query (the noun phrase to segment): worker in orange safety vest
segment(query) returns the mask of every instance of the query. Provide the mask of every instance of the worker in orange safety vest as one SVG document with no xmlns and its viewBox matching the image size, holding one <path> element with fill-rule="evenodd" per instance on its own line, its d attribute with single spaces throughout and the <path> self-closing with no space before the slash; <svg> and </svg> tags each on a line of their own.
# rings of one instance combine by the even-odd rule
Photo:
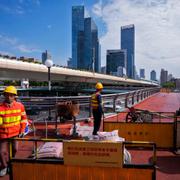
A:
<svg viewBox="0 0 180 180">
<path fill-rule="evenodd" d="M 22 103 L 16 101 L 17 91 L 17 89 L 13 86 L 9 86 L 4 89 L 3 93 L 4 97 L 4 101 L 0 104 L 0 176 L 4 176 L 6 173 L 9 159 L 8 146 L 8 140 L 9 138 L 18 137 L 22 137 L 24 133 L 26 125 L 27 125 L 27 118 L 24 106 Z M 14 157 L 17 150 L 17 141 L 13 141 L 13 155 Z"/>
</svg>

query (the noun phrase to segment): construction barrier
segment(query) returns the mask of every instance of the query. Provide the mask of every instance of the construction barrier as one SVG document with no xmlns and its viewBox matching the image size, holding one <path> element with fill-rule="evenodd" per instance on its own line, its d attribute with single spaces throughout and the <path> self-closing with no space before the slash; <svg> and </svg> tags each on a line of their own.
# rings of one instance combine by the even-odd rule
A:
<svg viewBox="0 0 180 180">
<path fill-rule="evenodd" d="M 176 149 L 180 149 L 180 117 L 179 115 L 176 119 Z"/>
<path fill-rule="evenodd" d="M 172 90 L 168 88 L 162 88 L 161 87 L 160 92 L 167 93 L 168 93 L 172 92 Z"/>
<path fill-rule="evenodd" d="M 13 162 L 13 180 L 42 180 L 40 179 L 47 180 L 51 179 L 54 180 L 76 180 L 83 179 L 88 180 L 101 179 L 105 180 L 116 179 L 122 179 L 126 180 L 133 179 L 144 180 L 145 177 L 146 179 L 147 180 L 152 180 L 154 176 L 154 169 L 150 169 L 144 168 L 145 169 L 135 168 L 120 168 L 116 167 L 112 168 L 104 167 L 96 167 L 76 166 L 72 166 L 68 165 L 68 166 L 60 164 L 54 164 L 51 162 L 47 163 L 37 162 L 31 163 L 33 162 Z M 22 169 L 23 167 L 23 171 L 22 173 Z"/>
<path fill-rule="evenodd" d="M 135 123 L 115 122 L 104 122 L 104 131 L 107 131 L 118 130 L 119 134 L 119 136 L 125 138 L 126 141 L 148 141 L 155 142 L 158 148 L 174 148 L 174 141 L 175 137 L 174 132 L 174 123 Z"/>
<path fill-rule="evenodd" d="M 139 142 L 103 142 L 71 141 L 67 141 L 63 142 L 64 155 L 64 159 L 57 159 L 53 158 L 49 159 L 37 159 L 37 146 L 39 142 L 60 141 L 47 139 L 43 140 L 22 139 L 16 138 L 16 140 L 21 141 L 30 141 L 34 143 L 36 152 L 34 158 L 14 158 L 10 155 L 10 179 L 15 180 L 38 180 L 40 179 L 47 180 L 51 179 L 56 180 L 60 179 L 63 180 L 86 179 L 88 180 L 93 179 L 102 179 L 106 180 L 113 179 L 125 179 L 123 180 L 133 179 L 144 180 L 145 176 L 147 180 L 154 180 L 156 175 L 156 171 L 155 167 L 156 161 L 156 147 L 154 143 L 144 142 L 143 143 Z M 123 155 L 122 150 L 124 146 L 129 144 L 133 144 L 150 145 L 153 152 L 152 162 L 147 164 L 124 164 L 123 159 Z M 10 151 L 12 155 L 11 145 L 10 146 Z"/>
</svg>

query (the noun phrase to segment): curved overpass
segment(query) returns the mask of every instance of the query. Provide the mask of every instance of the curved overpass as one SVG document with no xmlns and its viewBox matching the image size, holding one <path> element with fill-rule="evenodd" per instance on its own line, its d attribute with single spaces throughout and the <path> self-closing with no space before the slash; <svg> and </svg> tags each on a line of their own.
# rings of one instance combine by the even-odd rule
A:
<svg viewBox="0 0 180 180">
<path fill-rule="evenodd" d="M 77 82 L 77 83 L 81 82 L 88 83 L 95 83 L 98 81 L 102 82 L 102 83 L 107 85 L 124 86 L 130 86 L 149 87 L 153 87 L 160 86 L 156 83 L 147 81 L 142 81 L 131 79 L 114 76 L 97 73 L 96 73 L 85 71 L 76 70 L 62 67 L 52 67 L 51 70 L 51 80 L 54 81 L 73 82 Z M 0 58 L 0 79 L 3 80 L 5 79 L 20 80 L 23 78 L 27 78 L 30 80 L 46 81 L 47 79 L 47 75 L 48 71 L 46 66 L 42 64 L 38 64 L 7 59 Z"/>
</svg>

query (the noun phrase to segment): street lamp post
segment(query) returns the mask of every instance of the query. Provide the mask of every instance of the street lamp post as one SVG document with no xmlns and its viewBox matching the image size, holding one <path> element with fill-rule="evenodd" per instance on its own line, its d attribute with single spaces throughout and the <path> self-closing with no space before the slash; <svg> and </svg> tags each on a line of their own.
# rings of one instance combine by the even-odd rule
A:
<svg viewBox="0 0 180 180">
<path fill-rule="evenodd" d="M 45 62 L 45 64 L 48 69 L 48 85 L 49 95 L 51 91 L 51 79 L 50 70 L 53 65 L 53 61 L 51 59 L 47 59 Z M 49 104 L 49 113 L 48 120 L 51 120 L 51 115 L 50 102 Z M 46 139 L 47 137 L 47 129 L 46 131 Z"/>
<path fill-rule="evenodd" d="M 51 59 L 47 59 L 45 62 L 45 64 L 48 69 L 48 88 L 50 92 L 51 90 L 51 81 L 50 70 L 53 65 L 53 61 Z"/>
</svg>

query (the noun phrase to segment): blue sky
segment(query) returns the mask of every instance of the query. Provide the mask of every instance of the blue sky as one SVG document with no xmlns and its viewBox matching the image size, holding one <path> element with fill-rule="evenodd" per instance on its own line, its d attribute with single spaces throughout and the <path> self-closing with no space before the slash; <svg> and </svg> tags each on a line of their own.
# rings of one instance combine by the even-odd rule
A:
<svg viewBox="0 0 180 180">
<path fill-rule="evenodd" d="M 0 38 L 1 36 L 0 51 L 2 52 L 11 54 L 19 56 L 32 56 L 41 59 L 41 52 L 46 49 L 50 51 L 54 60 L 58 64 L 64 64 L 67 58 L 71 56 L 71 9 L 72 5 L 86 4 L 88 8 L 92 5 L 93 1 L 88 1 L 85 3 L 81 0 L 72 1 L 66 0 L 27 0 L 0 0 L 0 19 L 1 23 L 0 28 Z"/>
<path fill-rule="evenodd" d="M 160 68 L 163 68 L 167 70 L 176 77 L 180 77 L 180 50 L 179 52 L 180 44 L 180 0 L 0 0 L 0 53 L 18 56 L 34 57 L 41 60 L 41 52 L 47 49 L 51 54 L 55 64 L 66 65 L 67 58 L 71 56 L 71 7 L 74 5 L 85 5 L 86 16 L 91 16 L 95 21 L 98 27 L 100 40 L 102 51 L 101 50 L 102 65 L 106 65 L 106 49 L 120 49 L 120 27 L 124 25 L 133 24 L 135 25 L 136 40 L 135 53 L 135 61 L 138 72 L 140 68 L 145 68 L 146 72 L 146 77 L 149 78 L 150 71 L 154 69 L 159 77 Z"/>
</svg>

